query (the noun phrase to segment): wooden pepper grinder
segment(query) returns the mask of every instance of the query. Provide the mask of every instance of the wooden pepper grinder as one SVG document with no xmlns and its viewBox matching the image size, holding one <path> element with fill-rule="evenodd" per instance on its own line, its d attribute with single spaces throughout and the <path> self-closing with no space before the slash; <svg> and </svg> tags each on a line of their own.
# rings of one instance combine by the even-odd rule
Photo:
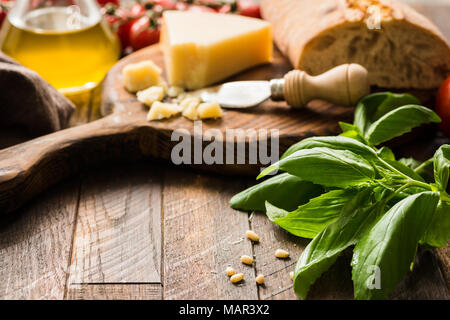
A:
<svg viewBox="0 0 450 320">
<path fill-rule="evenodd" d="M 362 66 L 358 64 L 345 64 L 334 68 L 318 76 L 310 76 L 305 71 L 293 70 L 288 73 L 281 79 L 275 79 L 270 81 L 271 95 L 272 100 L 285 100 L 290 106 L 298 108 L 302 107 L 312 100 L 319 99 L 328 101 L 337 105 L 346 106 L 354 106 L 361 98 L 370 93 L 370 88 L 368 80 L 368 71 Z"/>
</svg>

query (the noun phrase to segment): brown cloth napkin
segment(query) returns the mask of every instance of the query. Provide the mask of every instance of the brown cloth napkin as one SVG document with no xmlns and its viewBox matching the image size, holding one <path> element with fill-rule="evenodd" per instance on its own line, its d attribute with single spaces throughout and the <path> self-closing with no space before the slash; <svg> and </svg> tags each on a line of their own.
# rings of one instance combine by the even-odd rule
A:
<svg viewBox="0 0 450 320">
<path fill-rule="evenodd" d="M 67 127 L 70 116 L 74 109 L 74 105 L 36 73 L 22 66 L 18 63 L 4 54 L 0 52 L 0 149 L 43 135 L 62 129 Z"/>
</svg>

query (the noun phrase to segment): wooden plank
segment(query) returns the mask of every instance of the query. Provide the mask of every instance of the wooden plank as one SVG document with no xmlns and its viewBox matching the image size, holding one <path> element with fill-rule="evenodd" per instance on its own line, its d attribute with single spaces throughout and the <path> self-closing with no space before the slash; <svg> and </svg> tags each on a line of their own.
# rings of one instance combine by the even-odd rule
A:
<svg viewBox="0 0 450 320">
<path fill-rule="evenodd" d="M 442 300 L 450 298 L 449 292 L 443 276 L 437 262 L 435 252 L 431 251 L 421 250 L 419 249 L 415 263 L 413 272 L 409 274 L 405 278 L 391 295 L 390 299 L 417 300 Z"/>
<path fill-rule="evenodd" d="M 67 298 L 73 300 L 157 300 L 161 299 L 161 284 L 82 284 L 80 285 L 72 285 Z"/>
<path fill-rule="evenodd" d="M 447 288 L 449 291 L 450 289 L 450 245 L 449 247 L 450 241 L 447 242 L 447 247 L 438 249 L 436 251 L 436 255 L 441 271 L 446 282 Z"/>
<path fill-rule="evenodd" d="M 0 299 L 63 299 L 66 280 L 66 272 L 69 261 L 79 193 L 79 180 L 75 179 L 56 186 L 21 210 L 13 213 L 15 217 L 14 221 L 0 222 Z"/>
<path fill-rule="evenodd" d="M 266 285 L 259 288 L 260 299 L 296 299 L 288 272 L 293 271 L 296 261 L 309 241 L 291 235 L 270 221 L 264 214 L 254 213 L 251 223 L 251 228 L 261 236 L 261 243 L 253 245 L 256 258 L 256 272 L 264 274 L 266 279 Z M 449 299 L 448 290 L 444 279 L 438 265 L 434 251 L 422 251 L 418 254 L 413 274 L 409 274 L 399 285 L 389 298 L 396 299 Z M 311 288 L 307 299 L 353 299 L 353 286 L 351 278 L 351 268 L 350 263 L 352 254 L 352 250 L 346 250 L 329 270 L 322 275 Z M 288 260 L 279 260 L 274 257 L 274 251 L 278 248 L 283 248 L 289 251 L 292 257 Z M 443 257 L 448 261 L 448 251 Z"/>
<path fill-rule="evenodd" d="M 244 187 L 239 180 L 221 176 L 211 176 L 185 172 L 178 169 L 171 169 L 167 172 L 164 182 L 163 200 L 164 222 L 164 299 L 258 299 L 253 267 L 244 265 L 239 261 L 242 254 L 252 255 L 252 244 L 245 238 L 245 231 L 249 228 L 248 215 L 231 209 L 228 202 L 232 195 Z M 228 265 L 233 266 L 237 272 L 244 272 L 246 281 L 236 286 L 230 282 L 224 271 Z"/>
<path fill-rule="evenodd" d="M 270 299 L 280 300 L 289 299 L 297 299 L 292 289 L 292 281 L 289 275 L 290 271 L 293 271 L 296 262 L 305 243 L 303 239 L 291 236 L 269 220 L 265 214 L 256 212 L 251 216 L 250 224 L 252 228 L 260 237 L 260 242 L 253 245 L 256 261 L 255 266 L 257 274 L 263 274 L 265 277 L 265 285 L 258 288 L 259 292 L 259 298 L 263 300 Z M 277 259 L 274 254 L 279 247 L 290 252 L 290 259 Z"/>
<path fill-rule="evenodd" d="M 265 286 L 259 287 L 259 291 L 260 299 L 282 300 L 287 299 L 297 299 L 293 289 L 293 283 L 290 278 L 289 273 L 294 270 L 297 261 L 303 250 L 309 242 L 309 240 L 293 236 L 279 227 L 268 219 L 265 214 L 255 212 L 252 217 L 251 222 L 251 228 L 261 237 L 261 241 L 253 246 L 256 258 L 256 272 L 265 275 Z M 313 285 L 308 296 L 309 299 L 351 299 L 353 296 L 349 262 L 344 257 L 337 260 L 335 266 Z M 276 248 L 284 249 L 290 252 L 290 259 L 277 259 L 274 255 Z"/>
<path fill-rule="evenodd" d="M 95 298 L 94 293 L 104 294 L 99 289 L 91 290 L 85 290 L 85 286 L 78 287 L 82 284 L 117 284 L 124 283 L 161 284 L 161 168 L 150 162 L 125 166 L 111 166 L 96 172 L 91 172 L 82 184 L 79 211 L 74 239 L 73 254 L 69 271 L 68 290 L 68 297 L 81 297 L 84 291 L 91 298 Z"/>
<path fill-rule="evenodd" d="M 91 121 L 94 121 L 100 118 L 101 91 L 102 87 L 101 84 L 95 88 L 89 91 L 68 95 L 67 97 L 75 104 L 76 108 L 70 119 L 69 126 L 72 127 L 87 123 Z"/>
</svg>

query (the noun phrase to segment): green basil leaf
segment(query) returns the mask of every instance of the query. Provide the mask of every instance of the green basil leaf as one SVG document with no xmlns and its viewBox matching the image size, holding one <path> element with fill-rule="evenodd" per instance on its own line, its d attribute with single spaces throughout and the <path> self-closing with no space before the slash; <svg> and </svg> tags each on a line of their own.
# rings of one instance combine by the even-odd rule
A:
<svg viewBox="0 0 450 320">
<path fill-rule="evenodd" d="M 280 219 L 288 215 L 289 211 L 282 209 L 271 204 L 270 202 L 266 201 L 265 205 L 266 207 L 266 214 L 268 217 L 272 222 L 277 219 Z"/>
<path fill-rule="evenodd" d="M 373 145 L 377 145 L 409 132 L 413 128 L 425 123 L 434 122 L 439 122 L 441 121 L 438 115 L 432 110 L 422 106 L 416 105 L 405 105 L 389 112 L 370 125 L 365 134 L 366 140 Z"/>
<path fill-rule="evenodd" d="M 385 146 L 383 146 L 383 147 L 379 149 L 377 153 L 382 159 L 392 161 L 396 161 L 395 156 L 392 150 L 389 148 Z"/>
<path fill-rule="evenodd" d="M 414 170 L 415 169 L 421 165 L 421 162 L 412 158 L 402 158 L 398 160 L 400 162 L 412 169 Z"/>
<path fill-rule="evenodd" d="M 354 249 L 352 264 L 353 269 L 352 274 L 354 285 L 355 299 L 384 299 L 395 288 L 397 284 L 407 273 L 414 259 L 418 243 L 432 219 L 439 199 L 439 192 L 423 192 L 408 197 L 394 205 L 358 242 Z M 369 282 L 378 279 L 374 284 Z"/>
<path fill-rule="evenodd" d="M 359 130 L 359 128 L 354 125 L 343 122 L 339 122 L 339 124 L 343 132 L 339 135 L 341 136 L 350 138 L 358 141 L 362 143 L 366 144 L 366 142 Z"/>
<path fill-rule="evenodd" d="M 356 244 L 360 236 L 367 228 L 373 224 L 383 207 L 380 202 L 374 206 L 370 204 L 371 189 L 365 189 L 358 194 L 343 207 L 339 219 L 330 224 L 311 241 L 302 253 L 296 265 L 294 273 L 294 290 L 299 298 L 305 299 L 310 287 L 336 260 L 340 253 L 350 246 Z"/>
<path fill-rule="evenodd" d="M 381 92 L 379 93 L 371 94 L 362 99 L 358 104 L 355 111 L 354 121 L 354 125 L 360 129 L 361 135 L 365 137 L 368 129 L 372 123 L 376 121 L 386 114 L 401 106 L 412 104 L 416 105 L 421 103 L 418 99 L 409 94 L 397 94 L 389 92 Z"/>
<path fill-rule="evenodd" d="M 305 238 L 313 238 L 327 226 L 332 222 L 338 219 L 345 204 L 353 198 L 359 191 L 355 189 L 345 189 L 343 190 L 334 190 L 312 199 L 306 204 L 301 206 L 296 210 L 291 212 L 283 212 L 271 205 L 266 203 L 266 211 L 269 219 L 287 231 L 294 235 Z"/>
<path fill-rule="evenodd" d="M 434 159 L 434 171 L 435 181 L 439 188 L 443 191 L 447 189 L 449 177 L 450 163 L 450 145 L 444 145 L 439 148 L 435 154 Z"/>
<path fill-rule="evenodd" d="M 373 159 L 377 156 L 375 151 L 370 147 L 360 142 L 353 139 L 341 136 L 327 136 L 323 137 L 317 137 L 307 138 L 291 146 L 283 155 L 281 159 L 286 158 L 299 150 L 308 149 L 323 147 L 338 150 L 348 150 L 361 156 Z"/>
<path fill-rule="evenodd" d="M 437 248 L 446 247 L 448 239 L 450 239 L 450 203 L 441 200 L 438 204 L 437 208 L 430 225 L 428 227 L 421 241 L 421 242 Z"/>
<path fill-rule="evenodd" d="M 387 97 L 391 93 L 387 92 L 383 92 L 381 93 L 377 93 L 369 95 L 360 100 L 355 110 L 354 119 L 354 125 L 359 128 L 360 132 L 364 136 L 367 129 L 373 121 L 373 118 L 378 108 Z"/>
<path fill-rule="evenodd" d="M 307 202 L 311 199 L 319 195 L 323 192 L 323 188 L 310 182 L 302 180 L 301 178 L 286 173 L 282 173 L 266 180 L 237 194 L 230 200 L 230 206 L 235 209 L 246 211 L 265 211 L 265 202 L 268 201 L 282 208 L 290 211 Z"/>
<path fill-rule="evenodd" d="M 421 105 L 421 101 L 413 95 L 405 93 L 406 94 L 398 94 L 389 92 L 386 97 L 386 98 L 378 107 L 371 121 L 376 121 L 382 117 L 386 114 L 396 109 L 401 106 L 408 105 Z"/>
<path fill-rule="evenodd" d="M 280 169 L 308 181 L 325 186 L 344 188 L 356 185 L 373 180 L 375 177 L 375 172 L 374 168 L 365 158 L 347 150 L 338 150 L 327 148 L 314 148 L 310 149 L 303 149 L 296 152 L 281 160 L 270 167 L 265 169 L 258 177 L 262 177 L 277 169 Z"/>
</svg>

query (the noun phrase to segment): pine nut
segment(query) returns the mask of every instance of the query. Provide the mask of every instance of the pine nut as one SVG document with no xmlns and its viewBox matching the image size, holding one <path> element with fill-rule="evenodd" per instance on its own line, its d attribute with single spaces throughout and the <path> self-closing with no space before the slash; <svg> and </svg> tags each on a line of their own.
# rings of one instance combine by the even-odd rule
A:
<svg viewBox="0 0 450 320">
<path fill-rule="evenodd" d="M 258 275 L 255 280 L 256 280 L 256 283 L 260 285 L 261 285 L 263 284 L 265 279 L 264 276 L 265 275 Z"/>
<path fill-rule="evenodd" d="M 247 255 L 243 255 L 242 257 L 241 255 L 241 262 L 248 265 L 252 265 L 254 261 L 253 257 L 251 257 Z"/>
<path fill-rule="evenodd" d="M 236 273 L 234 269 L 231 267 L 227 267 L 227 269 L 225 271 L 227 275 L 227 276 L 231 277 L 232 276 Z"/>
<path fill-rule="evenodd" d="M 259 242 L 260 238 L 255 232 L 251 230 L 247 230 L 246 233 L 246 237 L 251 240 L 255 242 Z"/>
<path fill-rule="evenodd" d="M 292 270 L 289 274 L 291 280 L 294 280 L 294 273 Z"/>
<path fill-rule="evenodd" d="M 275 253 L 275 256 L 278 258 L 288 258 L 289 256 L 289 252 L 285 250 L 281 249 L 277 249 Z"/>
<path fill-rule="evenodd" d="M 244 274 L 243 273 L 239 273 L 237 274 L 236 274 L 232 276 L 231 275 L 230 281 L 233 283 L 237 283 L 243 280 L 244 276 Z"/>
</svg>

